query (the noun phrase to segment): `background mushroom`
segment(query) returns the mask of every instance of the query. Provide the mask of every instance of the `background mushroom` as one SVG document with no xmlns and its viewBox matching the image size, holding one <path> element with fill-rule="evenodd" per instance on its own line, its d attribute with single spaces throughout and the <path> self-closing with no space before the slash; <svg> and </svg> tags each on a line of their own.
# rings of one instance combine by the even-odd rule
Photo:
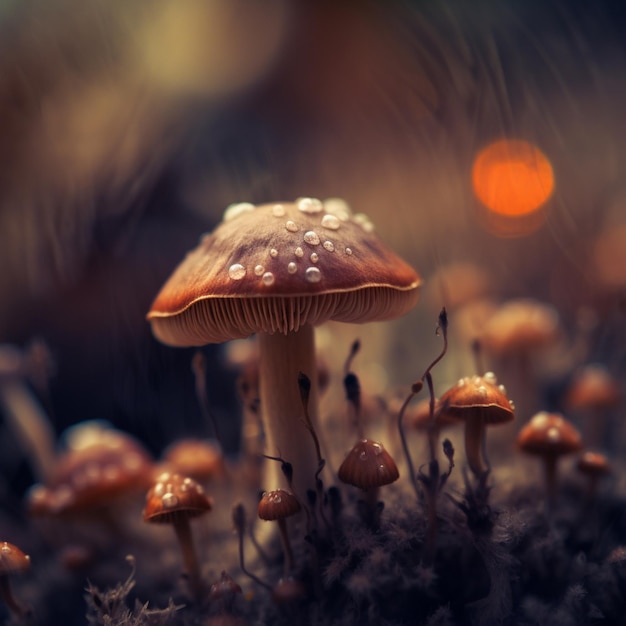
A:
<svg viewBox="0 0 626 626">
<path fill-rule="evenodd" d="M 295 202 L 256 206 L 246 203 L 231 206 L 214 232 L 204 237 L 198 247 L 187 255 L 159 293 L 148 314 L 154 335 L 162 342 L 175 346 L 189 346 L 223 342 L 257 333 L 260 347 L 259 383 L 262 420 L 265 428 L 267 453 L 280 455 L 293 464 L 295 488 L 300 495 L 315 487 L 314 476 L 318 466 L 314 446 L 302 427 L 303 410 L 297 381 L 301 371 L 312 381 L 309 408 L 312 424 L 317 425 L 317 382 L 313 327 L 329 320 L 357 323 L 396 318 L 408 312 L 417 301 L 420 278 L 413 269 L 382 244 L 369 220 L 361 214 L 352 215 L 346 203 L 335 201 L 323 203 L 316 199 L 302 198 Z M 266 482 L 276 487 L 282 480 L 278 469 Z"/>
<path fill-rule="evenodd" d="M 12 614 L 19 618 L 24 615 L 27 611 L 15 598 L 12 592 L 10 581 L 10 576 L 19 572 L 24 572 L 30 568 L 30 557 L 23 552 L 20 548 L 8 542 L 4 541 L 0 546 L 0 596 Z"/>
</svg>

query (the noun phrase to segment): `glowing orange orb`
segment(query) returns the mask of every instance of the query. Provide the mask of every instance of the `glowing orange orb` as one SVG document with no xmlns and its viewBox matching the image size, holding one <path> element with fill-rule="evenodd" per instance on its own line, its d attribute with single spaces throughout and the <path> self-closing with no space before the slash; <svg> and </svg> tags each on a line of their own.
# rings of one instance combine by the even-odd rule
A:
<svg viewBox="0 0 626 626">
<path fill-rule="evenodd" d="M 473 189 L 476 196 L 488 209 L 501 215 L 512 216 L 519 216 L 534 212 L 542 206 L 552 194 L 554 187 L 554 177 L 552 167 L 546 156 L 534 144 L 521 140 L 499 140 L 489 145 L 478 154 L 473 165 L 472 176 Z"/>
</svg>

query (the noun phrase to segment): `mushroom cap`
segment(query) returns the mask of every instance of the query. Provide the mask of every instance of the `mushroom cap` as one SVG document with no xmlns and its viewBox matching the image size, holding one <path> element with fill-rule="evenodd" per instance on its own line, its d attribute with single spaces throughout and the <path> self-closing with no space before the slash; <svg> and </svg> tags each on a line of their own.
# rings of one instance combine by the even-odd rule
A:
<svg viewBox="0 0 626 626">
<path fill-rule="evenodd" d="M 143 518 L 146 522 L 163 524 L 174 523 L 177 519 L 198 517 L 212 509 L 212 500 L 206 495 L 202 486 L 191 478 L 174 473 L 164 472 L 157 479 L 155 483 L 148 492 L 146 498 L 146 503 L 143 513 Z"/>
<path fill-rule="evenodd" d="M 113 429 L 99 429 L 97 439 L 90 436 L 81 437 L 76 446 L 66 452 L 59 460 L 49 484 L 45 485 L 36 485 L 30 492 L 28 498 L 29 511 L 34 515 L 69 516 L 95 510 L 107 505 L 118 498 L 143 490 L 150 484 L 153 476 L 153 462 L 149 454 L 137 440 L 121 431 Z"/>
<path fill-rule="evenodd" d="M 364 215 L 352 215 L 346 204 L 336 200 L 323 202 L 309 198 L 301 198 L 295 202 L 255 206 L 247 203 L 231 206 L 213 233 L 204 236 L 198 247 L 188 253 L 158 294 L 147 316 L 156 337 L 164 343 L 176 346 L 202 345 L 246 337 L 257 332 L 286 333 L 296 331 L 305 324 L 318 325 L 330 320 L 357 323 L 393 319 L 407 313 L 417 302 L 421 280 L 415 270 L 388 249 L 375 234 L 371 223 Z"/>
<path fill-rule="evenodd" d="M 566 394 L 565 403 L 572 410 L 607 410 L 618 406 L 621 401 L 621 391 L 619 385 L 605 366 L 598 364 L 589 364 L 578 371 L 575 375 Z"/>
<path fill-rule="evenodd" d="M 362 439 L 355 445 L 345 458 L 338 471 L 338 477 L 343 482 L 364 490 L 375 488 L 392 483 L 399 478 L 399 471 L 392 457 L 379 442 L 367 439 Z"/>
<path fill-rule="evenodd" d="M 430 426 L 431 419 L 430 408 L 430 398 L 424 398 L 412 407 L 407 408 L 404 418 L 404 421 L 409 428 L 419 431 L 426 431 Z M 434 409 L 434 428 L 438 431 L 458 424 L 459 420 L 441 410 L 440 400 L 436 399 Z"/>
<path fill-rule="evenodd" d="M 30 556 L 26 555 L 23 551 L 13 544 L 5 541 L 0 544 L 0 575 L 4 575 L 28 570 L 30 567 Z"/>
<path fill-rule="evenodd" d="M 295 495 L 289 491 L 282 489 L 276 489 L 263 494 L 258 506 L 258 515 L 260 519 L 267 521 L 272 521 L 289 517 L 296 514 L 301 510 L 301 506 Z"/>
<path fill-rule="evenodd" d="M 549 413 L 544 411 L 536 414 L 520 431 L 517 438 L 517 444 L 521 451 L 531 454 L 546 456 L 559 456 L 579 451 L 582 447 L 581 435 L 575 427 L 561 415 L 556 413 Z"/>
<path fill-rule="evenodd" d="M 598 477 L 605 476 L 611 473 L 612 470 L 611 465 L 608 459 L 604 454 L 598 452 L 586 451 L 578 460 L 576 466 L 578 470 L 582 473 L 592 477 Z"/>
<path fill-rule="evenodd" d="M 224 472 L 224 461 L 221 448 L 217 442 L 190 438 L 184 438 L 169 445 L 162 456 L 166 466 L 171 466 L 173 472 L 187 476 L 199 481 L 206 481 Z"/>
<path fill-rule="evenodd" d="M 531 299 L 516 299 L 504 303 L 490 318 L 486 323 L 482 337 L 482 341 L 485 349 L 501 355 L 538 349 L 551 344 L 557 339 L 559 331 L 559 315 L 553 307 Z"/>
<path fill-rule="evenodd" d="M 450 417 L 460 420 L 472 419 L 480 416 L 485 424 L 493 425 L 511 422 L 514 418 L 514 405 L 508 398 L 505 387 L 497 383 L 496 376 L 491 372 L 487 372 L 482 376 L 464 377 L 455 385 L 442 394 L 439 400 L 439 405 L 442 416 Z"/>
</svg>

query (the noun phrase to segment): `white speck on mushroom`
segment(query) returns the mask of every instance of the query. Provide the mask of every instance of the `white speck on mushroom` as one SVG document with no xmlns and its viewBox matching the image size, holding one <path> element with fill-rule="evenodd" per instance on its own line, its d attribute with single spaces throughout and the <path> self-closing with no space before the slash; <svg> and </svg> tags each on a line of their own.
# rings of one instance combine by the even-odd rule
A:
<svg viewBox="0 0 626 626">
<path fill-rule="evenodd" d="M 297 266 L 295 262 L 290 262 L 287 267 L 287 270 L 289 274 L 293 274 L 296 273 L 297 269 Z"/>
<path fill-rule="evenodd" d="M 506 387 L 502 384 L 501 383 L 498 387 L 499 391 L 505 395 L 507 394 L 507 392 Z"/>
<path fill-rule="evenodd" d="M 179 501 L 177 496 L 169 491 L 168 493 L 164 494 L 162 498 L 162 503 L 165 508 L 173 508 L 177 506 Z"/>
<path fill-rule="evenodd" d="M 278 250 L 277 250 L 274 248 L 273 247 L 270 251 L 270 255 L 272 258 L 276 258 L 278 255 Z"/>
<path fill-rule="evenodd" d="M 283 217 L 285 214 L 285 209 L 283 205 L 281 204 L 275 204 L 272 208 L 272 214 L 277 217 Z"/>
<path fill-rule="evenodd" d="M 321 227 L 331 230 L 338 230 L 340 227 L 340 219 L 335 215 L 328 213 L 323 216 L 321 223 Z"/>
<path fill-rule="evenodd" d="M 551 441 L 556 442 L 560 441 L 561 437 L 561 435 L 559 429 L 555 427 L 551 427 L 553 428 L 549 428 L 546 434 L 548 439 Z"/>
<path fill-rule="evenodd" d="M 241 215 L 255 210 L 255 205 L 251 203 L 246 202 L 242 202 L 229 205 L 225 210 L 223 214 L 223 221 L 226 222 L 230 221 Z"/>
<path fill-rule="evenodd" d="M 348 221 L 351 214 L 351 210 L 349 206 L 346 201 L 340 198 L 329 198 L 324 201 L 324 208 L 327 213 L 332 214 L 336 216 L 342 221 Z"/>
<path fill-rule="evenodd" d="M 457 383 L 457 387 L 461 387 L 465 386 L 466 382 L 464 378 L 460 378 Z"/>
<path fill-rule="evenodd" d="M 368 460 L 367 459 L 367 455 L 365 451 L 360 451 L 359 455 L 359 459 L 362 461 Z"/>
<path fill-rule="evenodd" d="M 313 252 L 310 256 L 310 259 L 312 263 L 317 263 L 319 259 L 319 255 L 317 253 Z"/>
<path fill-rule="evenodd" d="M 290 232 L 296 232 L 298 231 L 298 227 L 294 221 L 290 220 L 288 220 L 285 225 L 285 228 Z"/>
<path fill-rule="evenodd" d="M 546 427 L 549 421 L 547 412 L 540 412 L 533 417 L 531 421 L 534 427 L 541 428 Z"/>
<path fill-rule="evenodd" d="M 334 252 L 335 248 L 333 242 L 326 240 L 328 241 L 324 241 L 323 244 L 324 249 L 325 249 L 330 252 Z"/>
<path fill-rule="evenodd" d="M 314 213 L 320 213 L 323 209 L 323 205 L 319 199 L 313 198 L 304 197 L 296 200 L 296 204 L 298 209 L 302 212 L 311 214 Z"/>
<path fill-rule="evenodd" d="M 315 267 L 308 267 L 305 272 L 305 278 L 308 282 L 315 283 L 319 282 L 321 279 L 321 273 L 319 269 Z"/>
<path fill-rule="evenodd" d="M 487 382 L 491 384 L 497 384 L 497 379 L 494 373 L 492 372 L 486 372 L 483 377 L 483 379 Z"/>
<path fill-rule="evenodd" d="M 346 255 L 351 256 L 353 253 L 352 249 L 350 247 L 346 247 L 345 250 Z"/>
<path fill-rule="evenodd" d="M 265 272 L 265 270 L 264 266 L 259 264 L 260 265 L 256 265 L 254 269 L 255 275 L 260 276 Z"/>
<path fill-rule="evenodd" d="M 483 385 L 481 385 L 477 387 L 477 391 L 481 396 L 486 397 L 488 392 L 487 393 L 487 388 Z"/>
<path fill-rule="evenodd" d="M 294 252 L 296 256 L 297 257 L 302 258 L 304 254 L 304 252 L 302 248 L 301 247 L 297 247 Z"/>
<path fill-rule="evenodd" d="M 275 280 L 274 274 L 271 272 L 265 272 L 262 277 L 262 281 L 264 285 L 269 286 L 273 284 Z"/>
<path fill-rule="evenodd" d="M 321 244 L 320 243 L 320 238 L 315 231 L 307 231 L 304 235 L 304 241 L 308 244 L 313 246 Z"/>
<path fill-rule="evenodd" d="M 246 270 L 244 266 L 238 263 L 237 263 L 230 266 L 228 273 L 229 277 L 233 280 L 239 280 L 243 279 L 246 273 Z"/>
</svg>

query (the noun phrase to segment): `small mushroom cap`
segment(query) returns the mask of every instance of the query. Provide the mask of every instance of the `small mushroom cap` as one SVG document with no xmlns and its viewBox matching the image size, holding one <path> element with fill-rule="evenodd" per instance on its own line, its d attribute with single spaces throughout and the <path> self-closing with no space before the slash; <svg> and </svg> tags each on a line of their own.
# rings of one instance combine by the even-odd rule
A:
<svg viewBox="0 0 626 626">
<path fill-rule="evenodd" d="M 30 556 L 26 555 L 23 551 L 13 544 L 5 541 L 0 544 L 0 575 L 4 575 L 28 570 L 30 567 Z"/>
<path fill-rule="evenodd" d="M 338 477 L 343 482 L 364 490 L 375 488 L 392 483 L 399 478 L 399 471 L 392 457 L 379 442 L 367 439 L 361 439 L 348 454 L 338 470 Z"/>
<path fill-rule="evenodd" d="M 146 503 L 143 514 L 143 518 L 146 522 L 166 524 L 173 523 L 180 518 L 193 518 L 204 514 L 212 509 L 212 500 L 206 495 L 202 486 L 190 477 L 185 477 L 179 474 L 165 472 L 158 477 L 146 496 Z"/>
<path fill-rule="evenodd" d="M 611 465 L 607 457 L 601 453 L 590 451 L 586 451 L 578 460 L 576 466 L 578 470 L 582 473 L 592 477 L 598 477 L 605 476 L 611 473 L 612 470 Z"/>
<path fill-rule="evenodd" d="M 566 394 L 565 403 L 570 410 L 607 410 L 618 406 L 621 401 L 621 390 L 616 381 L 605 366 L 598 364 L 589 364 L 575 374 Z"/>
<path fill-rule="evenodd" d="M 491 316 L 485 326 L 481 341 L 486 350 L 501 355 L 527 351 L 541 348 L 551 344 L 558 338 L 559 330 L 559 318 L 555 308 L 531 299 L 519 299 L 506 302 Z"/>
<path fill-rule="evenodd" d="M 442 394 L 439 400 L 440 411 L 443 415 L 460 420 L 470 419 L 480 416 L 485 424 L 493 425 L 511 422 L 514 418 L 514 405 L 508 398 L 504 385 L 499 385 L 495 376 L 492 372 L 488 372 L 482 376 L 467 377 L 460 379 L 458 383 Z"/>
<path fill-rule="evenodd" d="M 351 214 L 345 204 L 303 198 L 293 203 L 269 204 L 257 206 L 245 203 L 229 208 L 223 220 L 212 233 L 204 237 L 198 247 L 189 253 L 160 291 L 147 316 L 156 337 L 164 343 L 176 346 L 202 345 L 246 337 L 257 332 L 292 332 L 307 324 L 318 325 L 328 320 L 358 323 L 396 318 L 408 312 L 417 302 L 421 279 L 411 267 L 387 248 L 373 232 L 373 226 L 365 216 Z"/>
<path fill-rule="evenodd" d="M 258 515 L 260 519 L 267 521 L 272 521 L 289 517 L 296 514 L 301 510 L 301 506 L 296 496 L 289 491 L 282 489 L 276 489 L 263 494 L 258 506 Z"/>
<path fill-rule="evenodd" d="M 430 406 L 430 398 L 424 398 L 415 405 L 407 409 L 404 418 L 406 425 L 410 428 L 419 431 L 424 431 L 428 430 L 431 421 Z M 458 425 L 459 420 L 446 413 L 441 411 L 440 401 L 436 399 L 434 409 L 434 426 L 437 431 L 453 426 Z"/>
<path fill-rule="evenodd" d="M 291 576 L 287 576 L 278 580 L 275 586 L 273 587 L 271 597 L 275 604 L 282 605 L 298 602 L 304 599 L 307 594 L 304 584 Z"/>
<path fill-rule="evenodd" d="M 242 589 L 240 585 L 236 583 L 234 579 L 224 570 L 223 570 L 219 581 L 211 585 L 209 592 L 209 601 L 216 601 L 224 599 L 230 599 L 236 595 L 242 593 Z"/>
<path fill-rule="evenodd" d="M 517 444 L 521 451 L 531 454 L 546 456 L 559 456 L 579 451 L 582 447 L 581 435 L 575 427 L 561 415 L 556 413 L 540 412 L 533 417 L 521 430 L 518 435 Z"/>
<path fill-rule="evenodd" d="M 224 472 L 224 461 L 221 448 L 217 442 L 190 438 L 186 438 L 177 441 L 168 446 L 164 452 L 163 457 L 165 464 L 171 466 L 173 472 L 201 481 L 206 481 Z"/>
</svg>

